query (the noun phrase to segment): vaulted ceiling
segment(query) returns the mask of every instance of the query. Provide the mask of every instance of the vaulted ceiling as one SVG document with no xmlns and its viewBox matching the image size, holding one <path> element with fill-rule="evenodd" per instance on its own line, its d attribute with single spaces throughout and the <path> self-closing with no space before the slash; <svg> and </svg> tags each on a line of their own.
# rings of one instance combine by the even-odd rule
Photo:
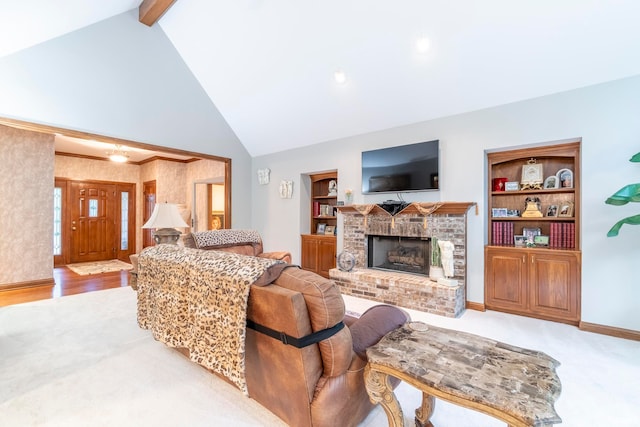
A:
<svg viewBox="0 0 640 427">
<path fill-rule="evenodd" d="M 250 154 L 255 156 L 508 103 L 640 74 L 640 24 L 640 3 L 636 0 L 405 0 L 398 2 L 383 0 L 327 0 L 320 2 L 293 0 L 270 1 L 260 0 L 213 1 L 209 0 L 177 0 L 155 25 L 159 25 Z M 11 0 L 0 2 L 0 57 L 139 7 L 141 0 Z M 341 84 L 334 81 L 334 72 L 342 70 L 347 80 Z M 415 44 L 425 38 L 429 48 L 421 51 Z"/>
</svg>

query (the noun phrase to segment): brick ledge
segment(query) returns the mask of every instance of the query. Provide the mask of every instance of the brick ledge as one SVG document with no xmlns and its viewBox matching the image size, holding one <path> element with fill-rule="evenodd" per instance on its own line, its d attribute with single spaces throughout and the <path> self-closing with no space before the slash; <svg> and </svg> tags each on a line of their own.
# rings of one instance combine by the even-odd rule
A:
<svg viewBox="0 0 640 427">
<path fill-rule="evenodd" d="M 464 286 L 460 284 L 454 287 L 439 284 L 424 276 L 371 269 L 355 269 L 349 272 L 344 271 L 334 268 L 329 271 L 330 278 L 336 282 L 343 294 L 373 300 L 379 302 L 439 315 L 450 317 L 459 317 L 465 310 L 465 301 Z"/>
</svg>

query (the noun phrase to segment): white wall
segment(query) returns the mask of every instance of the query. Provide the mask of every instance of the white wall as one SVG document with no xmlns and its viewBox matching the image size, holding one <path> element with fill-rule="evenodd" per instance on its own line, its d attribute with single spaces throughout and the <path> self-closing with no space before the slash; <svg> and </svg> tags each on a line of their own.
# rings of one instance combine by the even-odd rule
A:
<svg viewBox="0 0 640 427">
<path fill-rule="evenodd" d="M 403 198 L 408 201 L 470 201 L 479 203 L 478 216 L 473 209 L 468 216 L 468 301 L 484 303 L 484 270 L 483 247 L 486 241 L 486 150 L 503 149 L 582 137 L 582 321 L 640 331 L 640 288 L 634 266 L 640 255 L 640 227 L 623 227 L 621 235 L 615 238 L 606 238 L 607 230 L 620 218 L 640 212 L 640 206 L 611 207 L 603 201 L 626 183 L 640 182 L 640 166 L 627 161 L 640 150 L 640 76 L 582 89 L 455 116 L 438 119 L 254 158 L 252 172 L 253 225 L 262 234 L 266 250 L 290 250 L 296 263 L 300 262 L 300 232 L 308 232 L 308 192 L 301 183 L 301 176 L 310 172 L 338 169 L 339 197 L 344 200 L 344 188 L 354 189 L 354 203 L 373 203 L 396 197 L 394 195 L 362 195 L 360 191 L 360 155 L 363 150 L 436 139 L 441 141 L 441 155 L 440 192 L 406 193 Z M 281 179 L 294 179 L 294 195 L 292 199 L 279 199 L 278 186 Z M 264 186 L 258 184 L 254 171 L 266 167 L 271 168 L 271 184 Z"/>
<path fill-rule="evenodd" d="M 250 156 L 188 68 L 159 26 L 148 27 L 138 22 L 137 9 L 133 10 L 0 59 L 0 116 L 152 144 L 225 157 L 232 159 L 233 197 L 233 225 L 247 228 L 250 224 Z"/>
</svg>

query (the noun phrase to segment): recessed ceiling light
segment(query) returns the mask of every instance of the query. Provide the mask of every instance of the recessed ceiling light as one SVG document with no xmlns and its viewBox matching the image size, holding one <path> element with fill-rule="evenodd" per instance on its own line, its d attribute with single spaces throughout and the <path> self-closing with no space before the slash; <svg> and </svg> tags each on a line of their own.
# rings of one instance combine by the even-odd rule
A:
<svg viewBox="0 0 640 427">
<path fill-rule="evenodd" d="M 346 75 L 344 71 L 340 69 L 339 69 L 334 72 L 334 79 L 338 84 L 342 84 L 346 83 Z"/>
<path fill-rule="evenodd" d="M 430 46 L 430 41 L 428 37 L 425 36 L 421 36 L 417 38 L 415 46 L 416 46 L 416 50 L 420 53 L 425 53 L 429 50 Z"/>
</svg>

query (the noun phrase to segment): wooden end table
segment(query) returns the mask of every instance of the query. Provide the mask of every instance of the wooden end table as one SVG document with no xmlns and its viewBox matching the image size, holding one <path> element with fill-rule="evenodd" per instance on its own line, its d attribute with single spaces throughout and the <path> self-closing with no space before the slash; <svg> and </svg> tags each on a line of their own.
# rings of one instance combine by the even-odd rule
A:
<svg viewBox="0 0 640 427">
<path fill-rule="evenodd" d="M 366 387 L 372 403 L 380 403 L 385 411 L 391 427 L 404 427 L 403 413 L 390 385 L 389 376 L 398 378 L 423 391 L 422 405 L 416 411 L 416 427 L 433 427 L 429 420 L 434 410 L 436 397 L 458 405 L 485 413 L 505 422 L 511 427 L 534 427 L 551 426 L 562 422 L 553 406 L 561 391 L 561 383 L 555 371 L 559 362 L 541 352 L 520 348 L 471 334 L 437 327 L 420 322 L 411 322 L 389 333 L 377 344 L 367 349 L 368 363 L 364 372 Z"/>
</svg>

